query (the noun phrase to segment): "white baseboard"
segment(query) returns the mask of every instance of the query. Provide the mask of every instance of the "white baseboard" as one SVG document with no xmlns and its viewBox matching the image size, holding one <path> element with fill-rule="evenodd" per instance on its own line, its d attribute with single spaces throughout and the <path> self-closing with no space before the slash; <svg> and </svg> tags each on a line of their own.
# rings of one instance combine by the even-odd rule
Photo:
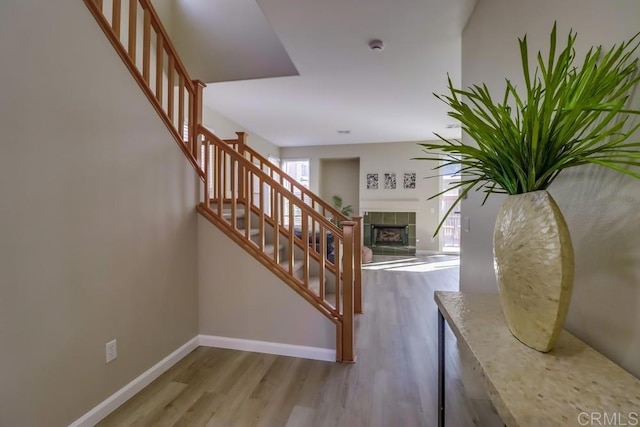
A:
<svg viewBox="0 0 640 427">
<path fill-rule="evenodd" d="M 416 255 L 423 255 L 428 256 L 433 255 L 437 255 L 441 254 L 440 252 L 431 250 L 416 250 Z"/>
<path fill-rule="evenodd" d="M 72 423 L 69 427 L 91 427 L 95 425 L 157 378 L 199 346 L 223 348 L 230 349 L 288 356 L 317 360 L 336 362 L 336 350 L 329 349 L 260 341 L 215 336 L 205 335 L 200 335 L 193 338 L 159 362 Z"/>
<path fill-rule="evenodd" d="M 199 346 L 199 337 L 196 336 L 139 376 L 109 397 L 70 425 L 69 427 L 92 427 L 149 384 L 187 355 Z"/>
<path fill-rule="evenodd" d="M 336 350 L 324 348 L 303 346 L 279 343 L 225 337 L 206 335 L 201 335 L 198 337 L 200 346 L 221 348 L 287 356 L 316 360 L 336 362 Z"/>
</svg>

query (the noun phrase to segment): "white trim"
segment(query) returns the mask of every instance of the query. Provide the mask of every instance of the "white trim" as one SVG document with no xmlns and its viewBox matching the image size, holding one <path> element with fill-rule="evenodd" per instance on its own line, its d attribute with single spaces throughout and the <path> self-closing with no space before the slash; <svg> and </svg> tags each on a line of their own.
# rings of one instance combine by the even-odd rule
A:
<svg viewBox="0 0 640 427">
<path fill-rule="evenodd" d="M 270 342 L 207 335 L 199 335 L 199 346 L 222 348 L 254 352 L 287 356 L 316 360 L 336 362 L 336 349 L 313 347 Z"/>
<path fill-rule="evenodd" d="M 192 351 L 198 347 L 199 337 L 196 336 L 139 376 L 116 392 L 71 424 L 69 427 L 92 427 L 120 406 L 182 359 Z"/>
<path fill-rule="evenodd" d="M 69 427 L 91 427 L 95 425 L 144 388 L 199 346 L 214 347 L 296 357 L 316 360 L 336 362 L 336 349 L 330 349 L 251 340 L 205 335 L 199 335 L 193 338 L 156 364 L 72 423 Z"/>
<path fill-rule="evenodd" d="M 418 199 L 360 199 L 359 204 L 359 209 L 361 216 L 366 212 L 418 212 L 419 204 Z M 373 192 L 377 190 L 369 190 Z"/>
</svg>

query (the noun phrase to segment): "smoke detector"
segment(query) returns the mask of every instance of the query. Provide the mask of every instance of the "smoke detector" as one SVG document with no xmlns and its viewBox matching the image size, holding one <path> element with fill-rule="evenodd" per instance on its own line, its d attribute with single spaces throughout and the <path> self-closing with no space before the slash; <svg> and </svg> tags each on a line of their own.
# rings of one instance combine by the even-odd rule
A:
<svg viewBox="0 0 640 427">
<path fill-rule="evenodd" d="M 369 46 L 372 51 L 376 52 L 380 52 L 384 49 L 384 45 L 382 41 L 378 39 L 374 39 L 369 42 Z"/>
</svg>

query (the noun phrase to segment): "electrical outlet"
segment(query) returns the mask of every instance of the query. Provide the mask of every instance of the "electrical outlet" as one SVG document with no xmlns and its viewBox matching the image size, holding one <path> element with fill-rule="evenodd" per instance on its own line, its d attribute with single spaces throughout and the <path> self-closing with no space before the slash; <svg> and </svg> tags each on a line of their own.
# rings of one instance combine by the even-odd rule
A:
<svg viewBox="0 0 640 427">
<path fill-rule="evenodd" d="M 106 363 L 110 363 L 112 361 L 117 358 L 117 340 L 115 339 L 105 344 L 107 345 L 106 346 Z"/>
</svg>

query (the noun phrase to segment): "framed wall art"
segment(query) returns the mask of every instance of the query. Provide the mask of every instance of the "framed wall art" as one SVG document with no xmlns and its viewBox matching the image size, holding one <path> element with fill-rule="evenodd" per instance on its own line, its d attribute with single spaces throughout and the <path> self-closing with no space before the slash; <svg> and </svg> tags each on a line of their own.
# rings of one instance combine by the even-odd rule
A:
<svg viewBox="0 0 640 427">
<path fill-rule="evenodd" d="M 378 173 L 367 173 L 366 176 L 367 181 L 367 186 L 366 188 L 370 190 L 373 189 L 378 189 L 379 187 L 379 177 Z"/>
<path fill-rule="evenodd" d="M 385 173 L 384 176 L 384 188 L 387 189 L 396 189 L 396 174 L 394 173 Z"/>
<path fill-rule="evenodd" d="M 415 189 L 416 187 L 416 172 L 405 172 L 404 175 L 403 184 L 403 188 L 406 189 Z"/>
</svg>

